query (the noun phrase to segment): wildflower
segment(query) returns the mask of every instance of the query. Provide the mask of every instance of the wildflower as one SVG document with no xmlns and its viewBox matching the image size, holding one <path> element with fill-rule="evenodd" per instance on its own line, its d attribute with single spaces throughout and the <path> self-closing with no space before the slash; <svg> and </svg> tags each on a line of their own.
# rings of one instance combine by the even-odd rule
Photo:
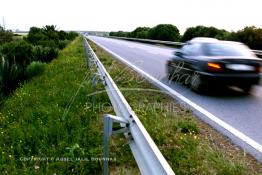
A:
<svg viewBox="0 0 262 175">
<path fill-rule="evenodd" d="M 34 166 L 35 170 L 36 170 L 40 168 L 40 167 L 36 165 Z"/>
</svg>

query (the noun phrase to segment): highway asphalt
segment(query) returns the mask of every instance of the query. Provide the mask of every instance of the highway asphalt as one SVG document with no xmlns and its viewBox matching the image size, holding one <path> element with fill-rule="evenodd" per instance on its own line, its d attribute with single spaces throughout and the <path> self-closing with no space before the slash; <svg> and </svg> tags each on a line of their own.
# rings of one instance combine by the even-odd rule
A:
<svg viewBox="0 0 262 175">
<path fill-rule="evenodd" d="M 135 65 L 144 71 L 170 87 L 192 101 L 208 111 L 217 117 L 238 130 L 262 146 L 262 131 L 261 133 L 262 125 L 262 86 L 255 86 L 252 92 L 248 95 L 246 95 L 239 90 L 234 88 L 229 88 L 220 92 L 216 90 L 207 94 L 198 94 L 190 90 L 190 88 L 175 82 L 171 82 L 167 80 L 166 75 L 165 64 L 172 56 L 175 49 L 153 45 L 141 43 L 115 39 L 92 36 L 89 36 L 89 38 Z"/>
</svg>

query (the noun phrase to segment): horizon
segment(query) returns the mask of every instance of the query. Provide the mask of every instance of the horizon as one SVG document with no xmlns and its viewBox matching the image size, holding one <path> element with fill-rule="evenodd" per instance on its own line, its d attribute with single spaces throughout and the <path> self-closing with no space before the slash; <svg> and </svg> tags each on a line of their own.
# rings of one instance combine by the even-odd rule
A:
<svg viewBox="0 0 262 175">
<path fill-rule="evenodd" d="M 83 30 L 79 29 L 81 30 L 65 30 L 63 31 L 70 32 L 68 31 L 83 32 L 96 32 L 100 33 L 99 32 L 103 33 L 104 32 L 104 33 L 117 32 L 121 31 L 126 32 L 131 32 L 135 30 L 136 28 L 133 30 L 131 31 L 116 30 L 112 31 L 97 31 Z M 25 30 L 13 29 L 7 29 L 5 30 L 10 30 L 14 33 L 25 33 L 29 32 L 30 29 L 29 27 L 29 30 Z M 222 30 L 226 30 L 228 32 L 236 32 L 242 30 L 247 27 L 253 27 L 257 28 L 262 29 L 262 28 L 255 26 L 245 26 L 241 29 L 239 29 L 235 31 L 229 31 L 225 29 L 221 28 L 216 28 Z M 182 35 L 183 35 L 185 31 L 183 31 L 183 34 L 179 29 L 178 27 L 178 29 L 181 36 Z M 31 27 L 36 27 L 41 28 L 45 26 L 45 25 L 43 26 L 33 26 Z M 205 27 L 215 27 L 213 26 L 204 26 Z M 147 27 L 145 26 L 138 26 L 137 28 L 139 27 Z M 1 24 L 0 25 L 0 26 L 4 27 Z M 197 25 L 199 26 L 203 26 L 203 25 Z M 177 27 L 176 25 L 172 24 L 173 25 Z M 194 27 L 198 27 L 196 26 L 191 26 Z M 58 30 L 62 30 L 64 29 L 60 29 Z M 187 27 L 190 28 L 192 27 Z M 154 25 L 153 27 L 155 27 Z"/>
<path fill-rule="evenodd" d="M 261 16 L 260 12 L 260 8 L 262 4 L 261 0 L 239 0 L 241 1 L 233 0 L 229 1 L 223 0 L 215 0 L 211 2 L 208 0 L 188 0 L 178 1 L 168 0 L 162 1 L 158 0 L 152 1 L 148 0 L 138 1 L 140 0 L 125 1 L 125 4 L 118 0 L 107 1 L 105 0 L 89 1 L 79 0 L 63 2 L 63 3 L 49 0 L 43 1 L 36 1 L 30 0 L 23 2 L 16 0 L 2 2 L 0 9 L 0 24 L 6 26 L 7 29 L 25 31 L 29 31 L 29 27 L 42 27 L 46 25 L 56 25 L 58 30 L 73 31 L 101 31 L 105 32 L 116 31 L 132 31 L 138 27 L 153 27 L 159 24 L 171 24 L 176 26 L 182 35 L 188 27 L 194 27 L 199 25 L 221 29 L 235 32 L 242 29 L 247 26 L 254 26 L 258 28 L 262 28 L 262 21 L 258 18 Z"/>
</svg>

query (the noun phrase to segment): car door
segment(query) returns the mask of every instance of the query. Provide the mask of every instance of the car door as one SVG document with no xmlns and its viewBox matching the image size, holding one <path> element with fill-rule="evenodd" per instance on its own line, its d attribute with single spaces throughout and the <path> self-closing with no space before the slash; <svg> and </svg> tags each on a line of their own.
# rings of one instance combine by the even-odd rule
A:
<svg viewBox="0 0 262 175">
<path fill-rule="evenodd" d="M 191 70 L 193 62 L 194 62 L 194 56 L 195 56 L 197 51 L 196 48 L 195 43 L 190 43 L 190 42 L 186 44 L 182 49 L 182 54 L 180 62 L 180 64 L 183 68 L 181 72 L 182 74 L 186 75 L 190 74 L 189 75 L 193 72 Z"/>
<path fill-rule="evenodd" d="M 189 74 L 194 74 L 192 73 L 196 70 L 198 70 L 199 65 L 201 61 L 202 50 L 201 47 L 201 43 L 192 43 L 189 49 L 190 49 L 186 57 L 185 58 L 186 62 L 185 60 L 185 65 L 186 73 Z"/>
</svg>

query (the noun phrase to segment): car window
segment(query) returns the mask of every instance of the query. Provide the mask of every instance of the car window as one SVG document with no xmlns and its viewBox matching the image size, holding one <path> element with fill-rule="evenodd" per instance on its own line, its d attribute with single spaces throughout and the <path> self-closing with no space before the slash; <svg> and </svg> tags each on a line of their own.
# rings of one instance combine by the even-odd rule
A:
<svg viewBox="0 0 262 175">
<path fill-rule="evenodd" d="M 200 50 L 201 46 L 199 43 L 194 43 L 191 48 L 190 51 L 190 56 L 197 56 L 201 55 L 201 48 Z"/>
<path fill-rule="evenodd" d="M 188 56 L 197 56 L 201 54 L 201 45 L 198 43 L 187 43 L 187 44 L 183 46 L 182 50 L 183 54 L 187 55 Z"/>
<path fill-rule="evenodd" d="M 210 56 L 242 56 L 253 57 L 254 55 L 245 45 L 236 43 L 206 43 L 203 48 L 204 52 L 205 55 Z"/>
<path fill-rule="evenodd" d="M 191 45 L 192 44 L 188 43 L 184 45 L 181 50 L 184 55 L 188 55 L 190 51 Z"/>
</svg>

